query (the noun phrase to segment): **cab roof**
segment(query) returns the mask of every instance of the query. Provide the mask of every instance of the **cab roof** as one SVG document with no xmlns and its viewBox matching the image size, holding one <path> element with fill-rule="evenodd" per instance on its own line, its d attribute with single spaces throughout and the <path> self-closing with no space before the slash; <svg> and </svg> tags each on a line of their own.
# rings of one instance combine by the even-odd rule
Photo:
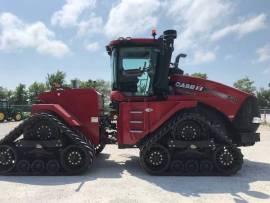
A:
<svg viewBox="0 0 270 203">
<path fill-rule="evenodd" d="M 159 46 L 159 41 L 158 39 L 150 38 L 119 38 L 119 39 L 111 41 L 106 47 L 108 53 L 110 54 L 113 48 L 116 47 L 133 46 Z"/>
<path fill-rule="evenodd" d="M 109 46 L 115 46 L 128 43 L 141 44 L 155 44 L 159 41 L 157 39 L 149 38 L 119 38 L 119 39 L 111 41 L 109 44 Z"/>
</svg>

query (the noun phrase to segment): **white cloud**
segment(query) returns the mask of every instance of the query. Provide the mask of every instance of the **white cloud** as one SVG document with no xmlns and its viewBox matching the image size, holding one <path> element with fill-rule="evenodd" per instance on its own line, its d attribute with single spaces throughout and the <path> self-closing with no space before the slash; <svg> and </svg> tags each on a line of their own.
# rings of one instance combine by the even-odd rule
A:
<svg viewBox="0 0 270 203">
<path fill-rule="evenodd" d="M 233 55 L 229 54 L 225 56 L 224 59 L 225 60 L 231 60 L 233 57 Z"/>
<path fill-rule="evenodd" d="M 185 23 L 185 27 L 187 28 L 189 32 L 195 31 L 196 32 L 202 32 L 206 31 L 211 30 L 213 26 L 217 24 L 219 22 L 217 18 L 217 16 L 223 17 L 221 12 L 223 12 L 230 8 L 230 4 L 229 4 L 222 0 L 175 0 L 177 1 L 173 1 L 169 2 L 170 6 L 168 12 L 169 15 L 176 18 L 176 20 L 181 21 Z"/>
<path fill-rule="evenodd" d="M 220 0 L 170 0 L 167 5 L 167 15 L 172 19 L 174 19 L 176 25 L 181 25 L 176 29 L 181 30 L 181 35 L 176 41 L 176 50 L 195 47 L 202 41 L 209 36 L 211 31 L 224 20 L 224 19 L 231 11 L 231 5 L 228 1 Z"/>
<path fill-rule="evenodd" d="M 260 62 L 264 62 L 270 60 L 270 44 L 269 44 L 267 45 L 266 45 L 256 50 L 256 54 L 257 53 L 259 57 L 257 61 Z"/>
<path fill-rule="evenodd" d="M 58 57 L 60 57 L 68 53 L 69 53 L 69 49 L 67 45 L 61 41 L 55 39 L 55 35 L 52 31 L 47 28 L 45 24 L 41 22 L 37 22 L 30 24 L 25 23 L 16 16 L 11 13 L 2 13 L 0 16 L 0 50 L 7 51 L 13 51 L 17 49 L 24 48 L 32 48 L 36 49 L 39 53 L 46 54 Z"/>
<path fill-rule="evenodd" d="M 96 16 L 93 14 L 86 20 L 82 20 L 78 25 L 78 35 L 81 36 L 88 34 L 101 32 L 103 28 L 103 19 L 100 17 Z"/>
<path fill-rule="evenodd" d="M 56 40 L 52 41 L 46 41 L 46 43 L 41 43 L 41 44 L 37 46 L 37 50 L 39 53 L 51 55 L 57 57 L 61 57 L 70 52 L 68 47 L 63 42 Z"/>
<path fill-rule="evenodd" d="M 87 9 L 92 8 L 94 8 L 96 3 L 96 0 L 66 0 L 66 2 L 61 9 L 61 10 L 55 12 L 52 17 L 51 19 L 51 23 L 54 25 L 60 25 L 61 27 L 76 26 L 77 24 L 78 19 L 83 12 L 84 11 Z"/>
<path fill-rule="evenodd" d="M 270 68 L 265 69 L 262 73 L 265 74 L 269 74 L 270 72 Z"/>
<path fill-rule="evenodd" d="M 228 35 L 232 34 L 236 34 L 240 37 L 241 37 L 249 33 L 257 31 L 262 29 L 266 27 L 266 15 L 264 14 L 260 14 L 260 15 L 244 20 L 243 22 L 231 25 L 228 26 L 222 29 L 217 31 L 212 34 L 211 38 L 213 41 L 218 40 L 227 36 Z"/>
<path fill-rule="evenodd" d="M 215 60 L 216 58 L 216 56 L 214 52 L 209 51 L 205 51 L 199 50 L 200 51 L 196 51 L 194 55 L 193 64 L 200 64 L 210 62 Z"/>
<path fill-rule="evenodd" d="M 91 52 L 94 52 L 99 50 L 100 48 L 100 46 L 98 42 L 95 42 L 87 44 L 85 48 L 87 48 L 85 49 Z"/>
<path fill-rule="evenodd" d="M 131 0 L 122 0 L 110 10 L 109 16 L 105 26 L 105 32 L 108 37 L 131 36 L 133 36 L 144 33 L 145 31 L 149 30 L 157 25 L 158 19 L 156 15 L 161 5 L 160 1 L 154 0 L 135 0 L 137 1 Z"/>
</svg>

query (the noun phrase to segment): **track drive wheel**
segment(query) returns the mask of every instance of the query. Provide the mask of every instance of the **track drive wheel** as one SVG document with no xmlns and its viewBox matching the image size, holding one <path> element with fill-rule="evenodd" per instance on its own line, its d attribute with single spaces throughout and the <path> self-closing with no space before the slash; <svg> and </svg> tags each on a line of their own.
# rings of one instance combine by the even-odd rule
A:
<svg viewBox="0 0 270 203">
<path fill-rule="evenodd" d="M 15 166 L 17 162 L 17 154 L 15 150 L 11 146 L 5 145 L 1 145 L 0 148 L 0 174 L 4 174 L 10 172 Z"/>
<path fill-rule="evenodd" d="M 17 121 L 21 121 L 23 117 L 21 113 L 19 112 L 17 112 L 14 117 L 14 120 Z"/>
<path fill-rule="evenodd" d="M 213 157 L 213 161 L 216 168 L 218 172 L 222 175 L 233 175 L 237 173 L 241 168 L 243 163 L 243 156 L 240 149 L 237 148 L 232 146 L 219 146 L 214 152 Z"/>
<path fill-rule="evenodd" d="M 206 122 L 205 118 L 200 115 L 196 113 L 186 113 L 188 114 L 183 114 L 183 116 L 177 121 L 177 125 L 173 132 L 174 137 L 176 140 L 187 141 L 192 141 L 206 139 L 208 135 L 208 129 L 206 125 L 205 127 L 205 122 Z"/>
<path fill-rule="evenodd" d="M 106 145 L 104 144 L 99 144 L 95 146 L 95 154 L 97 155 L 101 153 L 102 152 Z"/>
<path fill-rule="evenodd" d="M 5 122 L 3 121 L 7 118 L 6 117 L 4 112 L 0 112 L 0 123 Z"/>
<path fill-rule="evenodd" d="M 143 169 L 147 172 L 152 175 L 158 175 L 164 173 L 168 168 L 170 164 L 171 160 L 171 156 L 169 150 L 163 146 L 159 144 L 154 144 L 154 145 L 148 148 L 145 148 L 141 149 L 140 154 L 140 163 Z"/>
<path fill-rule="evenodd" d="M 43 119 L 36 123 L 24 132 L 24 135 L 25 139 L 31 139 L 44 140 L 59 139 L 60 135 L 60 132 L 57 126 L 51 120 Z"/>
<path fill-rule="evenodd" d="M 70 174 L 79 174 L 85 172 L 88 168 L 92 162 L 92 158 L 89 154 L 84 148 L 74 145 L 70 145 L 63 150 L 61 154 L 61 163 L 64 170 Z"/>
</svg>

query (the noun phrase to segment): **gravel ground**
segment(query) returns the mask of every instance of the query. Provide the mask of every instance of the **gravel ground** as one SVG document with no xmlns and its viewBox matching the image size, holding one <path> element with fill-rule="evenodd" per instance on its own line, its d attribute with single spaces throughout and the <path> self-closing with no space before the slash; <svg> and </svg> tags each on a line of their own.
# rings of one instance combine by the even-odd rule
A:
<svg viewBox="0 0 270 203">
<path fill-rule="evenodd" d="M 81 176 L 65 177 L 28 177 L 0 176 L 0 203 L 9 202 L 61 202 L 104 202 L 119 203 L 126 202 L 130 203 L 141 202 L 224 202 L 228 203 L 233 202 L 241 203 L 248 202 L 270 202 L 270 128 L 266 127 L 260 127 L 262 141 L 253 147 L 243 148 L 243 152 L 245 156 L 245 162 L 242 169 L 237 175 L 230 177 L 156 177 L 147 175 L 140 167 L 138 163 L 138 149 L 132 149 L 118 150 L 116 146 L 107 146 L 104 151 L 96 160 L 93 166 L 88 173 Z M 16 123 L 0 124 L 0 136 L 4 135 L 16 126 Z"/>
<path fill-rule="evenodd" d="M 270 114 L 261 114 L 261 118 L 263 121 L 264 122 L 270 124 Z"/>
</svg>

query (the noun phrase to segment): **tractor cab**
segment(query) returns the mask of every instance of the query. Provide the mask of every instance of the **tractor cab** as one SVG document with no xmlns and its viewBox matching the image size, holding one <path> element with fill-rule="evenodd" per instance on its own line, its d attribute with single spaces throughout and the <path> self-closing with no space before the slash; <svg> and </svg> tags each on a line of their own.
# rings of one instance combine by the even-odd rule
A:
<svg viewBox="0 0 270 203">
<path fill-rule="evenodd" d="M 15 121 L 19 121 L 23 119 L 23 115 L 22 114 L 19 110 L 14 108 L 14 107 L 11 106 L 9 101 L 5 99 L 1 99 L 3 100 L 0 100 L 0 123 L 5 121 L 6 120 L 10 120 L 14 119 Z"/>
<path fill-rule="evenodd" d="M 9 102 L 6 100 L 2 99 L 1 101 L 0 99 L 0 109 L 4 108 L 8 108 L 9 106 Z"/>
<path fill-rule="evenodd" d="M 164 96 L 168 93 L 169 87 L 168 80 L 169 70 L 173 48 L 174 39 L 176 38 L 177 34 L 175 30 L 166 30 L 158 39 L 154 38 L 157 33 L 153 32 L 153 38 L 120 38 L 111 42 L 107 47 L 107 53 L 111 56 L 112 78 L 112 91 L 120 92 L 126 96 L 132 97 L 134 96 L 138 97 L 153 96 Z"/>
</svg>

